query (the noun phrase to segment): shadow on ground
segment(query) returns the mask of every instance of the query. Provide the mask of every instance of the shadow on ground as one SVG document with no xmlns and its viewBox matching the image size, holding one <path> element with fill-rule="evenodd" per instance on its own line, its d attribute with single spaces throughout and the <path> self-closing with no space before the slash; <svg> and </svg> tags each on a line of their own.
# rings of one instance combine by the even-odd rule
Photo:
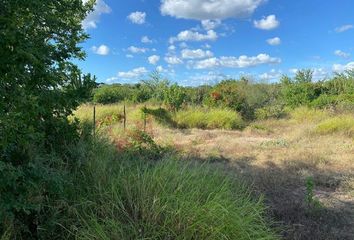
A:
<svg viewBox="0 0 354 240">
<path fill-rule="evenodd" d="M 261 166 L 257 166 L 253 163 L 255 159 L 253 156 L 243 157 L 239 159 L 228 159 L 224 157 L 201 158 L 196 156 L 188 156 L 184 159 L 189 160 L 207 161 L 222 168 L 233 176 L 239 177 L 252 185 L 256 195 L 264 195 L 266 205 L 269 207 L 268 212 L 270 217 L 276 221 L 276 227 L 281 227 L 283 239 L 310 240 L 326 239 L 331 240 L 337 239 L 344 240 L 350 240 L 354 239 L 354 201 L 352 197 L 342 200 L 336 194 L 343 177 L 340 173 L 323 171 L 316 167 L 316 164 L 297 160 L 297 159 L 290 160 L 281 165 L 277 165 L 270 161 Z M 314 193 L 316 198 L 321 202 L 321 206 L 317 208 L 310 206 L 306 201 L 307 190 L 306 189 L 306 178 L 312 175 L 315 185 Z"/>
</svg>

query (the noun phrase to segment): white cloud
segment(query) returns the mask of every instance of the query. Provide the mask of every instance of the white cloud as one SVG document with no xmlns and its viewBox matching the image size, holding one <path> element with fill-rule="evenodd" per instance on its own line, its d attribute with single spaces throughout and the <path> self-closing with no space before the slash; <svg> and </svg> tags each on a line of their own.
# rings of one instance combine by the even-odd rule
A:
<svg viewBox="0 0 354 240">
<path fill-rule="evenodd" d="M 313 71 L 313 79 L 317 81 L 318 80 L 322 80 L 328 77 L 329 74 L 327 69 L 323 68 L 314 68 Z"/>
<path fill-rule="evenodd" d="M 130 71 L 124 72 L 118 72 L 118 77 L 128 79 L 138 78 L 144 75 L 144 74 L 148 73 L 147 69 L 144 67 L 138 67 L 140 68 L 136 68 Z"/>
<path fill-rule="evenodd" d="M 153 40 L 151 39 L 147 36 L 143 36 L 141 39 L 141 42 L 144 43 L 153 43 Z"/>
<path fill-rule="evenodd" d="M 148 60 L 150 64 L 156 65 L 159 60 L 160 60 L 160 56 L 156 55 L 151 55 L 153 56 L 148 57 Z"/>
<path fill-rule="evenodd" d="M 168 71 L 167 70 L 163 68 L 164 67 L 160 65 L 156 67 L 156 71 L 160 72 L 160 73 L 164 72 Z"/>
<path fill-rule="evenodd" d="M 179 58 L 176 56 L 167 56 L 164 58 L 167 63 L 172 65 L 181 64 L 184 62 Z"/>
<path fill-rule="evenodd" d="M 335 28 L 335 30 L 337 33 L 341 33 L 349 30 L 354 28 L 354 26 L 349 24 L 347 25 L 345 25 Z"/>
<path fill-rule="evenodd" d="M 176 50 L 176 46 L 172 45 L 171 45 L 167 48 L 169 49 L 167 50 L 172 52 Z"/>
<path fill-rule="evenodd" d="M 84 29 L 97 28 L 97 23 L 99 22 L 101 14 L 107 14 L 111 12 L 111 8 L 102 0 L 97 0 L 93 11 L 89 13 L 85 20 L 82 23 L 82 25 Z M 86 3 L 89 1 L 87 0 L 83 0 L 84 3 Z"/>
<path fill-rule="evenodd" d="M 240 68 L 244 68 L 251 67 L 264 64 L 277 64 L 281 62 L 280 58 L 271 57 L 267 54 L 258 54 L 260 55 L 250 57 L 243 55 L 239 57 L 230 56 L 228 57 L 222 56 L 224 57 L 216 58 L 209 58 L 207 59 L 194 62 L 192 67 L 196 69 L 203 69 L 219 67 Z"/>
<path fill-rule="evenodd" d="M 345 65 L 339 64 L 334 64 L 332 67 L 333 72 L 337 72 L 340 73 L 347 70 L 354 70 L 354 62 L 350 62 Z"/>
<path fill-rule="evenodd" d="M 192 19 L 201 20 L 216 19 L 237 18 L 241 18 L 250 16 L 261 3 L 266 2 L 266 0 L 163 0 L 160 8 L 162 15 L 169 15 L 177 18 Z"/>
<path fill-rule="evenodd" d="M 218 72 L 210 71 L 211 72 L 198 73 L 194 75 L 183 81 L 181 82 L 185 85 L 193 86 L 206 85 L 213 85 L 223 80 L 231 77 Z"/>
<path fill-rule="evenodd" d="M 266 30 L 271 30 L 277 28 L 280 24 L 281 23 L 277 20 L 275 15 L 270 15 L 266 17 L 264 17 L 260 20 L 255 20 L 254 22 L 254 26 L 259 29 Z"/>
<path fill-rule="evenodd" d="M 146 20 L 146 14 L 145 12 L 141 12 L 137 11 L 132 13 L 127 17 L 132 23 L 137 24 L 144 24 Z"/>
<path fill-rule="evenodd" d="M 312 76 L 314 81 L 322 80 L 328 77 L 329 76 L 329 72 L 328 69 L 319 67 L 321 68 L 313 68 L 311 69 L 313 72 Z M 292 68 L 288 71 L 295 75 L 301 69 L 294 68 Z"/>
<path fill-rule="evenodd" d="M 109 47 L 105 45 L 101 45 L 98 47 L 94 46 L 91 48 L 94 53 L 100 55 L 108 55 L 110 51 Z"/>
<path fill-rule="evenodd" d="M 281 43 L 281 39 L 278 37 L 274 37 L 276 38 L 271 38 L 267 40 L 267 42 L 268 44 L 274 46 L 282 44 Z"/>
<path fill-rule="evenodd" d="M 218 37 L 217 33 L 213 30 L 209 30 L 206 34 L 204 34 L 194 31 L 190 30 L 186 30 L 181 32 L 176 36 L 178 37 L 174 37 L 170 38 L 170 43 L 172 43 L 176 41 L 205 41 L 209 40 L 211 41 L 215 41 Z"/>
<path fill-rule="evenodd" d="M 148 49 L 146 48 L 141 48 L 133 46 L 130 46 L 127 50 L 131 52 L 132 53 L 144 53 L 148 51 Z"/>
<path fill-rule="evenodd" d="M 335 55 L 343 58 L 349 58 L 350 56 L 350 54 L 342 51 L 340 50 L 336 50 L 334 53 Z"/>
<path fill-rule="evenodd" d="M 212 30 L 218 27 L 219 25 L 220 27 L 221 21 L 222 20 L 211 20 L 207 19 L 209 20 L 203 20 L 201 21 L 202 27 L 206 30 Z"/>
<path fill-rule="evenodd" d="M 280 79 L 280 78 L 282 75 L 282 71 L 280 70 L 271 69 L 271 71 L 267 72 L 264 73 L 259 75 L 258 77 L 262 80 L 268 81 L 271 80 L 276 80 Z"/>
<path fill-rule="evenodd" d="M 134 58 L 134 56 L 130 54 L 126 54 L 126 57 L 129 58 Z"/>
<path fill-rule="evenodd" d="M 207 50 L 205 51 L 201 49 L 192 50 L 188 49 L 185 49 L 181 51 L 182 58 L 185 59 L 196 59 L 205 58 L 209 58 L 213 56 L 213 53 L 211 51 Z"/>
</svg>

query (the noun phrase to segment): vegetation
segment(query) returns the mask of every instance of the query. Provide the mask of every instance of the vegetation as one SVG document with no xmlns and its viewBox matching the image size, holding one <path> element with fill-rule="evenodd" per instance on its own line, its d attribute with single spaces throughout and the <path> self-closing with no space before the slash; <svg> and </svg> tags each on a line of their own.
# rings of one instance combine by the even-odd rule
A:
<svg viewBox="0 0 354 240">
<path fill-rule="evenodd" d="M 70 0 L 53 1 L 35 0 L 2 0 L 0 14 L 0 225 L 0 240 L 15 239 L 278 239 L 271 217 L 294 226 L 298 217 L 302 227 L 310 223 L 310 230 L 305 234 L 288 231 L 295 239 L 308 237 L 313 229 L 318 234 L 333 233 L 330 227 L 321 225 L 302 212 L 304 200 L 310 205 L 320 205 L 323 212 L 325 208 L 316 194 L 316 185 L 333 190 L 353 191 L 352 146 L 354 134 L 354 70 L 338 74 L 331 79 L 313 82 L 311 69 L 299 71 L 294 78 L 283 76 L 279 83 L 269 84 L 258 83 L 244 77 L 238 80 L 227 79 L 213 86 L 185 87 L 173 84 L 155 71 L 148 79 L 136 84 L 97 85 L 95 77 L 83 74 L 72 61 L 84 60 L 85 54 L 78 45 L 89 37 L 82 28 L 82 22 L 93 7 L 94 1 Z M 326 213 L 320 212 L 320 220 L 335 219 Z M 272 213 L 266 212 L 263 197 L 271 207 Z M 96 122 L 93 121 L 92 104 L 96 105 Z M 122 129 L 122 119 L 126 119 L 129 127 Z M 281 204 L 287 204 L 288 209 L 283 209 Z M 218 131 L 219 130 L 247 130 L 243 131 Z M 289 195 L 300 202 L 294 203 Z M 127 114 L 123 115 L 123 102 Z M 256 192 L 246 186 L 253 185 Z"/>
<path fill-rule="evenodd" d="M 175 116 L 175 120 L 177 124 L 180 128 L 190 128 L 213 129 L 218 129 L 216 128 L 225 129 L 230 129 L 228 130 L 237 129 L 242 129 L 244 126 L 244 122 L 239 114 L 231 110 L 223 109 L 211 109 L 195 108 L 191 108 L 186 110 L 177 112 Z"/>
</svg>

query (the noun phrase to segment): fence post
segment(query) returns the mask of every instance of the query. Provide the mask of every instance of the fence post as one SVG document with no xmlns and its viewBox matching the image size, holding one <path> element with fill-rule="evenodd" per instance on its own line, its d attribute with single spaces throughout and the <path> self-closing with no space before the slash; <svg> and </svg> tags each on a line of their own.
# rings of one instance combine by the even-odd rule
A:
<svg viewBox="0 0 354 240">
<path fill-rule="evenodd" d="M 93 110 L 93 136 L 95 139 L 96 131 L 96 105 L 94 105 Z"/>
<path fill-rule="evenodd" d="M 124 127 L 124 131 L 126 131 L 126 106 L 124 102 L 124 107 L 123 111 L 124 117 L 123 121 Z"/>
<path fill-rule="evenodd" d="M 144 105 L 144 111 L 145 109 L 144 114 L 144 132 L 146 132 L 146 105 Z"/>
</svg>

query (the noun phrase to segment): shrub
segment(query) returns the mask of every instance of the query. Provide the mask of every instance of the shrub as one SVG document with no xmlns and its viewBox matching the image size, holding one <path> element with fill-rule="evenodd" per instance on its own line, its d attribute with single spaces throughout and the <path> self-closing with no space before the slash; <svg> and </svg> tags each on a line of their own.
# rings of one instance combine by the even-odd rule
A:
<svg viewBox="0 0 354 240">
<path fill-rule="evenodd" d="M 186 96 L 184 89 L 176 84 L 174 84 L 168 88 L 165 92 L 165 97 L 164 95 L 165 102 L 170 109 L 174 111 L 176 111 L 180 109 L 183 103 Z"/>
<path fill-rule="evenodd" d="M 179 127 L 184 128 L 193 128 L 210 129 L 214 129 L 218 128 L 223 129 L 241 129 L 244 127 L 244 123 L 242 119 L 238 113 L 234 111 L 225 109 L 213 109 L 193 108 L 188 109 L 180 111 L 176 113 L 174 117 L 175 121 Z"/>
<path fill-rule="evenodd" d="M 259 120 L 264 120 L 273 118 L 278 119 L 286 116 L 286 113 L 284 107 L 280 105 L 270 105 L 265 107 L 257 109 L 255 112 L 255 117 Z"/>
<path fill-rule="evenodd" d="M 75 161 L 66 161 L 69 155 L 67 147 L 77 142 L 79 138 L 77 125 L 75 121 L 70 122 L 68 118 L 77 107 L 90 96 L 92 89 L 95 85 L 94 80 L 90 75 L 83 75 L 74 62 L 84 59 L 84 53 L 79 45 L 88 37 L 82 26 L 82 22 L 93 7 L 93 1 L 85 4 L 81 1 L 64 0 L 60 1 L 30 0 L 23 1 L 1 0 L 0 33 L 0 136 L 0 234 L 11 227 L 15 229 L 16 235 L 11 239 L 47 239 L 39 236 L 41 230 L 38 226 L 48 221 L 54 214 L 48 211 L 48 207 L 63 194 L 63 188 L 67 180 L 67 169 L 71 168 Z"/>
<path fill-rule="evenodd" d="M 333 95 L 329 95 L 323 94 L 313 101 L 312 100 L 311 106 L 317 108 L 322 108 L 320 109 L 327 108 L 333 108 L 339 110 L 349 110 L 354 109 L 354 94 L 347 94 Z"/>
<path fill-rule="evenodd" d="M 321 83 L 312 83 L 312 79 L 313 71 L 309 70 L 302 70 L 298 71 L 294 79 L 292 79 L 284 75 L 281 80 L 281 97 L 284 103 L 288 106 L 293 108 L 304 105 L 308 105 L 322 93 Z"/>
<path fill-rule="evenodd" d="M 314 131 L 319 134 L 324 134 L 341 133 L 349 136 L 354 137 L 354 116 L 352 115 L 344 115 L 336 117 L 330 118 L 321 122 L 316 126 Z"/>
<path fill-rule="evenodd" d="M 117 103 L 124 100 L 128 97 L 127 90 L 122 87 L 118 86 L 103 86 L 95 90 L 93 98 L 93 100 L 95 103 L 106 104 Z"/>
</svg>

